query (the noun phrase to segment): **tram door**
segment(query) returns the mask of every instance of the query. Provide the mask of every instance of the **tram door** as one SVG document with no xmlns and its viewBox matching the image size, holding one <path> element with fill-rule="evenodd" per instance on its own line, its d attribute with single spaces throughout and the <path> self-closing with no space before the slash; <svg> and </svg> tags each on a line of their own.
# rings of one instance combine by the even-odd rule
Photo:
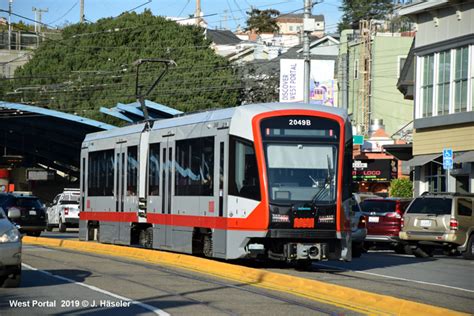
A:
<svg viewBox="0 0 474 316">
<path fill-rule="evenodd" d="M 130 245 L 130 224 L 125 213 L 137 212 L 138 199 L 137 192 L 137 146 L 128 146 L 127 142 L 119 140 L 116 144 L 115 149 L 115 182 L 114 186 L 115 206 L 115 211 L 122 214 L 117 218 L 121 219 L 117 223 L 116 232 L 117 230 L 115 243 Z"/>
<path fill-rule="evenodd" d="M 165 248 L 172 248 L 172 225 L 171 217 L 173 205 L 172 197 L 174 194 L 174 171 L 175 165 L 174 166 L 175 155 L 175 134 L 174 130 L 168 130 L 163 136 L 161 152 L 161 162 L 162 168 L 161 181 L 162 203 L 161 208 L 164 215 L 164 225 L 160 239 L 160 247 Z"/>
</svg>

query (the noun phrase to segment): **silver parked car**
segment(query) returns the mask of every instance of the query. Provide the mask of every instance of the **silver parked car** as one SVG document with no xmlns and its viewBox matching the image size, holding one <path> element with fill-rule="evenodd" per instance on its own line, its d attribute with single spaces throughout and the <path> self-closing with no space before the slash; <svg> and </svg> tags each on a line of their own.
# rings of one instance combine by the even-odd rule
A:
<svg viewBox="0 0 474 316">
<path fill-rule="evenodd" d="M 21 280 L 21 236 L 19 231 L 13 223 L 9 219 L 9 218 L 13 221 L 21 217 L 20 210 L 16 209 L 10 210 L 7 216 L 1 207 L 0 209 L 0 286 L 5 288 L 12 287 L 19 287 Z"/>
</svg>

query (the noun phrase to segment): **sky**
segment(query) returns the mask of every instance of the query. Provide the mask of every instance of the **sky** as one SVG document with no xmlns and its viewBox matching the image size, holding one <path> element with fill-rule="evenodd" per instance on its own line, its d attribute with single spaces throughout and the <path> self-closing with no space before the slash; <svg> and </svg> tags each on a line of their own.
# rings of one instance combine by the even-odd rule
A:
<svg viewBox="0 0 474 316">
<path fill-rule="evenodd" d="M 278 10 L 281 14 L 288 13 L 303 13 L 304 0 L 201 0 L 201 9 L 210 28 L 224 28 L 235 30 L 238 26 L 245 27 L 246 13 L 252 6 L 262 10 L 271 8 Z M 156 15 L 179 17 L 185 18 L 193 14 L 195 10 L 196 0 L 84 0 L 84 8 L 85 16 L 88 21 L 94 22 L 101 18 L 117 16 L 121 13 L 139 7 L 135 11 L 139 13 L 146 9 L 150 9 Z M 12 12 L 30 19 L 35 20 L 35 15 L 31 8 L 48 9 L 48 12 L 43 13 L 42 22 L 52 26 L 59 27 L 69 23 L 79 23 L 80 9 L 80 0 L 11 0 L 12 4 Z M 331 33 L 336 30 L 341 14 L 338 8 L 341 1 L 337 0 L 325 0 L 313 7 L 312 14 L 324 14 L 326 25 L 326 32 Z M 0 0 L 0 9 L 8 10 L 8 0 Z M 12 15 L 12 21 L 26 20 Z M 8 18 L 8 14 L 0 11 L 0 16 Z"/>
</svg>

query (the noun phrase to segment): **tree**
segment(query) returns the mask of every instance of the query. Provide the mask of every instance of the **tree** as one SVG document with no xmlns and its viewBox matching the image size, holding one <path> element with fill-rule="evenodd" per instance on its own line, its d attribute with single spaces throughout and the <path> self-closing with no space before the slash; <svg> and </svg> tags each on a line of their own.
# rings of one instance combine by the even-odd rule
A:
<svg viewBox="0 0 474 316">
<path fill-rule="evenodd" d="M 280 12 L 274 9 L 261 10 L 254 8 L 251 9 L 253 10 L 246 12 L 248 16 L 246 23 L 247 23 L 246 31 L 254 31 L 258 34 L 263 33 L 275 33 L 279 31 L 279 26 L 278 26 L 275 18 L 279 16 Z"/>
<path fill-rule="evenodd" d="M 413 195 L 413 183 L 407 178 L 401 178 L 397 179 L 393 179 L 390 184 L 390 196 L 394 197 L 398 197 L 411 198 Z"/>
<path fill-rule="evenodd" d="M 343 0 L 340 9 L 343 13 L 342 18 L 338 25 L 339 32 L 345 29 L 358 29 L 359 21 L 365 19 L 365 20 L 376 19 L 386 19 L 387 14 L 392 13 L 393 9 L 393 0 Z"/>
<path fill-rule="evenodd" d="M 210 108 L 235 106 L 239 104 L 240 82 L 234 70 L 226 59 L 215 54 L 210 47 L 210 41 L 205 38 L 203 29 L 195 26 L 183 26 L 161 17 L 153 16 L 149 10 L 141 14 L 125 13 L 115 18 L 106 18 L 93 23 L 76 24 L 65 27 L 59 40 L 46 40 L 35 50 L 33 59 L 15 72 L 15 80 L 3 81 L 0 85 L 6 84 L 6 91 L 0 98 L 7 101 L 27 103 L 111 122 L 109 117 L 103 116 L 99 111 L 100 107 L 111 107 L 119 103 L 135 102 L 135 70 L 133 62 L 141 58 L 155 58 L 172 59 L 177 63 L 177 67 L 172 67 L 147 99 L 184 111 L 191 111 Z M 140 82 L 147 89 L 164 67 L 155 63 L 141 66 Z"/>
</svg>

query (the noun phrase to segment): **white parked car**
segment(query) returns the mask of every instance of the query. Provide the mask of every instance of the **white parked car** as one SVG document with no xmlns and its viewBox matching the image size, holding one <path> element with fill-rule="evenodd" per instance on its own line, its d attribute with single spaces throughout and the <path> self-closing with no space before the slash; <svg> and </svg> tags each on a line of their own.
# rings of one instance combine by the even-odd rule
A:
<svg viewBox="0 0 474 316">
<path fill-rule="evenodd" d="M 47 210 L 47 231 L 52 231 L 53 227 L 58 227 L 60 232 L 65 232 L 68 227 L 78 227 L 79 223 L 79 213 L 80 189 L 64 189 L 63 193 L 59 194 L 55 197 L 51 206 Z"/>
</svg>

